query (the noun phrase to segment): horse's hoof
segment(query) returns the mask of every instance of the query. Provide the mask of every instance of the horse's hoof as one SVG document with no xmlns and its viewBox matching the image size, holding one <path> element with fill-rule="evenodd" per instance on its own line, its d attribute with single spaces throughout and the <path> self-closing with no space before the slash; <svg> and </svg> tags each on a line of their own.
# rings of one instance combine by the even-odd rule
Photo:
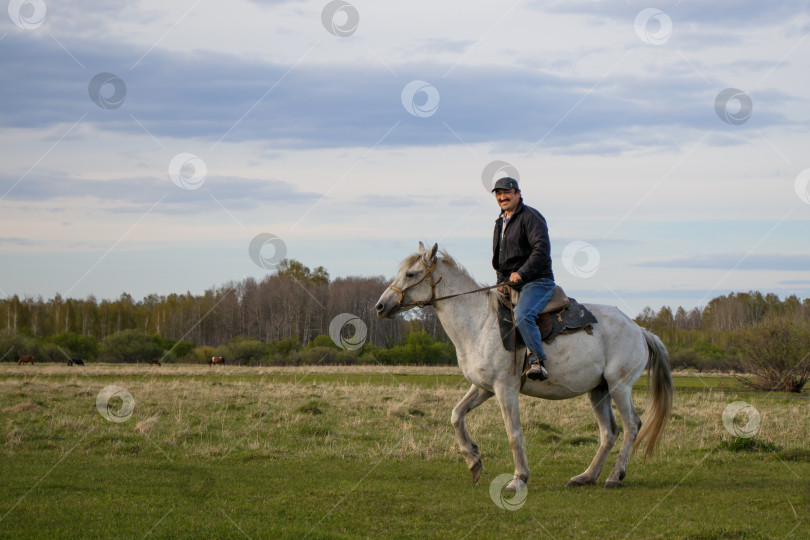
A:
<svg viewBox="0 0 810 540">
<path fill-rule="evenodd" d="M 470 469 L 472 476 L 472 483 L 477 484 L 481 476 L 483 467 L 481 460 L 479 459 Z"/>
<path fill-rule="evenodd" d="M 594 484 L 596 482 L 580 476 L 571 478 L 566 484 L 565 487 L 576 487 Z"/>
<path fill-rule="evenodd" d="M 604 487 L 607 489 L 616 489 L 620 487 L 621 483 L 618 481 L 613 481 L 607 480 Z"/>
<path fill-rule="evenodd" d="M 527 484 L 519 478 L 515 478 L 505 486 L 502 491 L 505 493 L 511 493 L 509 494 L 521 492 L 527 489 Z"/>
</svg>

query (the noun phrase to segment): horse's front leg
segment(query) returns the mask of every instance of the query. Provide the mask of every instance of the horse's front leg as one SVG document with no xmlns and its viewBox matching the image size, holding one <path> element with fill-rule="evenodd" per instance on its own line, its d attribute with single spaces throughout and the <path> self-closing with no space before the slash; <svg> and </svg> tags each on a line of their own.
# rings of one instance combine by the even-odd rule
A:
<svg viewBox="0 0 810 540">
<path fill-rule="evenodd" d="M 467 465 L 471 472 L 473 483 L 477 483 L 480 477 L 482 469 L 482 464 L 480 458 L 480 453 L 477 445 L 472 439 L 467 431 L 465 419 L 467 413 L 474 409 L 491 397 L 494 393 L 472 385 L 466 394 L 456 405 L 452 411 L 451 418 L 451 422 L 455 429 L 458 442 L 461 451 L 465 458 Z"/>
<path fill-rule="evenodd" d="M 520 422 L 519 399 L 519 387 L 507 386 L 496 387 L 495 393 L 500 405 L 507 433 L 509 443 L 512 450 L 515 467 L 514 478 L 503 490 L 507 492 L 518 492 L 525 488 L 529 478 L 529 469 L 525 449 L 525 445 Z"/>
</svg>

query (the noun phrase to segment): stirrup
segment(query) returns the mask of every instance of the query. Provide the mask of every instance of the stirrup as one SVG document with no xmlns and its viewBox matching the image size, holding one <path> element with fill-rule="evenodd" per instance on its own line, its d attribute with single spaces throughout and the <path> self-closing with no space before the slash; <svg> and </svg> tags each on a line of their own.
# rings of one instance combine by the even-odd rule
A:
<svg viewBox="0 0 810 540">
<path fill-rule="evenodd" d="M 544 381 L 548 379 L 548 374 L 542 361 L 535 356 L 533 354 L 530 358 L 530 362 L 528 367 L 524 374 L 531 380 L 536 381 Z"/>
</svg>

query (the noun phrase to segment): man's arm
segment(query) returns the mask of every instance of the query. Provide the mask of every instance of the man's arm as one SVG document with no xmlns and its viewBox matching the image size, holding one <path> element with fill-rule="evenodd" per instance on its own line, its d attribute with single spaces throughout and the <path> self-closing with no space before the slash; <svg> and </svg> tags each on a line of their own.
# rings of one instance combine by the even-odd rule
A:
<svg viewBox="0 0 810 540">
<path fill-rule="evenodd" d="M 492 264 L 493 268 L 496 272 L 496 283 L 501 283 L 507 281 L 506 277 L 501 273 L 499 263 L 500 241 L 500 226 L 501 222 L 499 218 L 495 223 L 493 234 L 493 255 Z"/>
<path fill-rule="evenodd" d="M 517 272 L 524 281 L 531 281 L 542 276 L 544 271 L 549 264 L 550 258 L 550 244 L 547 225 L 543 217 L 536 212 L 527 212 L 526 218 L 524 222 L 526 236 L 532 248 L 531 253 L 526 261 Z"/>
</svg>

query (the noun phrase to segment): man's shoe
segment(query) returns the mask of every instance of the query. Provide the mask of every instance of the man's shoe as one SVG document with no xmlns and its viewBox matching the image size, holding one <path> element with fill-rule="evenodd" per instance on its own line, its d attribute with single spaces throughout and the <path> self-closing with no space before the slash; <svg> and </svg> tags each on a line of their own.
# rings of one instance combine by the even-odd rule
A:
<svg viewBox="0 0 810 540">
<path fill-rule="evenodd" d="M 526 372 L 527 377 L 531 380 L 536 381 L 544 381 L 548 378 L 548 374 L 544 366 L 542 361 L 532 354 L 530 358 L 530 363 L 528 368 Z"/>
</svg>

